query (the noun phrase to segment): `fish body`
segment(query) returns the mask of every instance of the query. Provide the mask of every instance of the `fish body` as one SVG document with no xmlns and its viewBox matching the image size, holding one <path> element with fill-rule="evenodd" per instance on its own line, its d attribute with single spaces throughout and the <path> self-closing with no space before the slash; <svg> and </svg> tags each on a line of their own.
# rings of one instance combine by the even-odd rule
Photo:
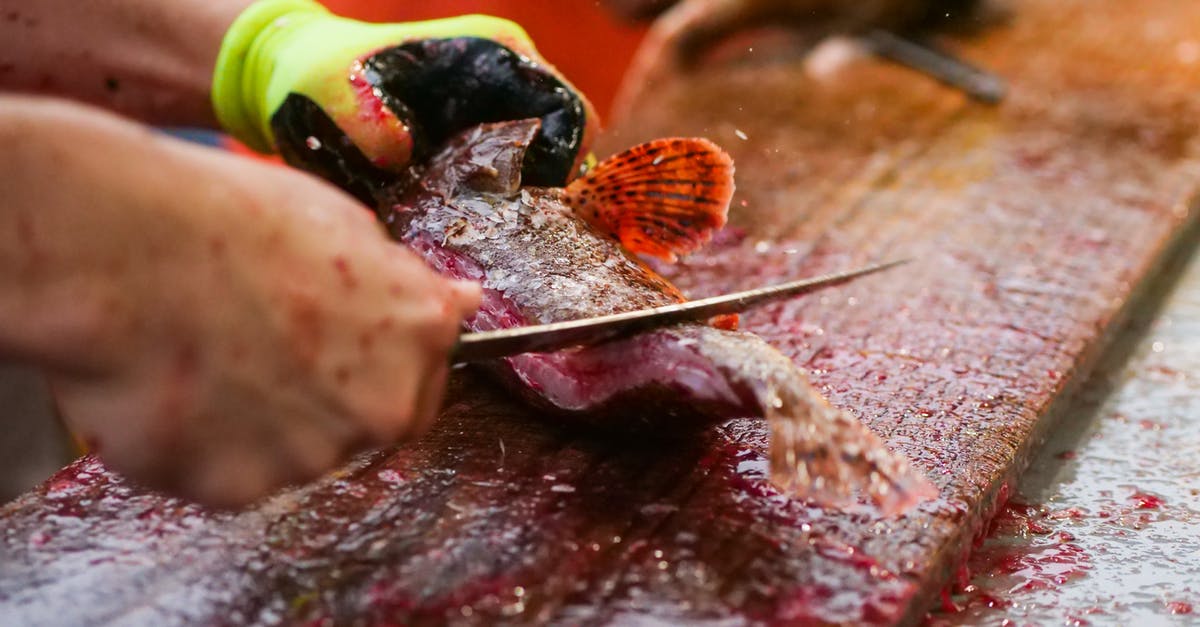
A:
<svg viewBox="0 0 1200 627">
<path fill-rule="evenodd" d="M 765 415 L 772 423 L 772 479 L 782 489 L 827 505 L 843 505 L 861 489 L 885 512 L 900 512 L 932 493 L 930 484 L 859 422 L 826 403 L 791 361 L 754 334 L 729 331 L 702 324 L 683 324 L 600 345 L 544 354 L 525 354 L 494 361 L 489 368 L 529 401 L 567 417 L 601 424 L 632 423 L 661 430 L 749 415 Z M 520 174 L 524 151 L 538 130 L 537 120 L 487 124 L 457 135 L 430 163 L 416 183 L 383 195 L 379 210 L 390 231 L 442 274 L 481 282 L 484 294 L 480 310 L 465 323 L 472 332 L 592 317 L 679 302 L 682 296 L 676 288 L 627 251 L 602 222 L 581 217 L 571 203 L 580 190 L 521 187 Z"/>
</svg>

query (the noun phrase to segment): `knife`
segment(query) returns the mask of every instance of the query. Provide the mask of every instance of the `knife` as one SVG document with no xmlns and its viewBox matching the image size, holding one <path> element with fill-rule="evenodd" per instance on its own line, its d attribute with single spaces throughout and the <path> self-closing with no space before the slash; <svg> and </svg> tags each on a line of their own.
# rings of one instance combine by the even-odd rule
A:
<svg viewBox="0 0 1200 627">
<path fill-rule="evenodd" d="M 1006 95 L 1007 83 L 1003 78 L 931 45 L 905 38 L 884 30 L 876 30 L 865 34 L 862 38 L 870 50 L 878 56 L 927 75 L 945 84 L 958 89 L 980 102 L 993 105 L 1000 103 Z"/>
<path fill-rule="evenodd" d="M 714 316 L 741 312 L 760 305 L 842 284 L 907 263 L 906 259 L 868 266 L 862 268 L 682 303 L 576 320 L 462 334 L 451 354 L 451 360 L 456 364 L 486 360 L 526 353 L 551 352 L 570 347 L 595 344 L 648 330 L 679 323 L 706 320 Z"/>
</svg>

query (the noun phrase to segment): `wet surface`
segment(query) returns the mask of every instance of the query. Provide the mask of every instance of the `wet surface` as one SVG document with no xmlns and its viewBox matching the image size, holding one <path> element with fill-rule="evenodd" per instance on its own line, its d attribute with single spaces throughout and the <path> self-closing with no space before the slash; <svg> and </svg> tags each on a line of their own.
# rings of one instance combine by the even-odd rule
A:
<svg viewBox="0 0 1200 627">
<path fill-rule="evenodd" d="M 994 521 L 989 535 L 970 559 L 942 610 L 930 616 L 930 624 L 1120 624 L 1193 624 L 1200 606 L 1200 259 L 1193 258 L 1180 278 L 1170 272 L 1157 287 L 1169 293 L 1159 311 L 1141 309 L 1030 465 L 1014 495 Z"/>
<path fill-rule="evenodd" d="M 634 126 L 616 129 L 618 147 L 669 134 L 705 135 L 727 146 L 738 164 L 739 187 L 732 227 L 709 249 L 668 271 L 687 292 L 708 294 L 903 256 L 919 257 L 896 276 L 876 277 L 747 315 L 745 325 L 805 369 L 834 406 L 850 411 L 930 477 L 941 495 L 905 518 L 887 519 L 868 509 L 825 510 L 781 493 L 768 482 L 768 427 L 761 418 L 739 418 L 696 432 L 673 431 L 656 438 L 584 431 L 524 406 L 480 377 L 460 376 L 435 430 L 418 443 L 364 457 L 309 487 L 283 493 L 241 514 L 207 512 L 131 486 L 87 458 L 0 511 L 0 623 L 135 622 L 395 622 L 418 624 L 677 622 L 769 623 L 838 622 L 895 623 L 922 618 L 999 507 L 1069 391 L 1091 368 L 1139 287 L 1190 222 L 1200 176 L 1200 76 L 1175 50 L 1193 37 L 1200 5 L 1163 0 L 1114 0 L 1103 14 L 1088 0 L 1027 0 L 1016 3 L 1018 19 L 964 45 L 970 56 L 1012 78 L 1012 98 L 989 110 L 903 70 L 864 59 L 817 83 L 795 64 L 713 71 L 655 91 Z M 1085 504 L 1088 512 L 1109 511 L 1144 530 L 1169 529 L 1180 501 L 1166 483 L 1140 476 Z M 1034 573 L 1044 581 L 1089 582 L 1102 558 L 1079 536 L 1003 562 L 1011 574 Z M 1018 510 L 1013 527 L 1048 528 L 1055 520 Z"/>
<path fill-rule="evenodd" d="M 793 362 L 756 336 L 691 322 L 603 344 L 546 354 L 524 354 L 497 360 L 487 365 L 509 389 L 568 422 L 578 421 L 620 429 L 632 414 L 646 433 L 697 430 L 714 422 L 744 416 L 764 416 L 770 427 L 771 479 L 788 494 L 827 506 L 854 504 L 859 491 L 888 514 L 898 514 L 937 494 L 933 487 L 851 416 L 830 406 Z M 482 306 L 465 324 L 472 332 L 588 318 L 682 301 L 679 291 L 622 249 L 613 237 L 602 235 L 564 204 L 561 190 L 520 186 L 522 157 L 539 127 L 535 120 L 481 125 L 456 137 L 431 163 L 418 185 L 402 193 L 399 203 L 383 202 L 381 212 L 393 235 L 423 256 L 428 264 L 449 277 L 479 281 L 483 287 Z M 619 194 L 633 193 L 620 182 L 608 183 Z"/>
<path fill-rule="evenodd" d="M 1099 273 L 1129 278 L 1143 272 L 1123 263 L 1137 257 L 1140 226 L 1111 227 L 1134 214 L 1186 213 L 1192 194 L 1154 210 L 1130 182 L 1166 174 L 1161 165 L 1197 153 L 1195 136 L 1177 124 L 1199 105 L 1192 95 L 1194 33 L 1170 26 L 1182 7 L 1174 2 L 1113 5 L 1092 13 L 1080 3 L 1015 2 L 1008 17 L 986 26 L 986 39 L 953 49 L 1012 81 L 1011 97 L 996 109 L 965 105 L 957 95 L 917 75 L 890 72 L 862 56 L 814 77 L 746 39 L 738 58 L 647 84 L 631 81 L 630 117 L 614 131 L 615 145 L 662 133 L 703 133 L 726 144 L 738 165 L 739 185 L 729 230 L 713 252 L 665 274 L 691 293 L 707 294 L 746 286 L 745 276 L 782 278 L 875 254 L 920 258 L 904 281 L 924 286 L 890 314 L 894 330 L 868 317 L 882 312 L 870 299 L 893 297 L 890 289 L 823 302 L 837 311 L 826 314 L 789 306 L 747 318 L 747 327 L 788 348 L 837 402 L 844 391 L 851 407 L 868 408 L 873 394 L 846 380 L 848 370 L 892 392 L 897 375 L 904 379 L 890 409 L 864 417 L 876 429 L 937 448 L 934 466 L 947 483 L 942 496 L 964 504 L 964 517 L 935 516 L 916 531 L 913 520 L 890 530 L 897 549 L 938 566 L 923 570 L 928 582 L 913 604 L 937 604 L 940 582 L 950 581 L 995 508 L 1011 495 L 1014 474 L 1063 408 L 1056 404 L 1086 373 L 1104 340 L 1091 332 L 1120 319 L 1119 306 L 1097 320 L 1078 314 L 1109 299 Z M 1038 548 L 991 566 L 1047 581 L 1085 580 L 1094 560 L 1080 546 Z M 853 356 L 840 352 L 837 339 L 850 328 L 872 327 L 871 339 Z M 1113 501 L 1154 504 L 1154 490 L 1128 488 Z M 1184 189 L 1195 184 L 1195 165 L 1181 171 Z M 892 360 L 906 362 L 899 372 L 869 366 Z M 946 380 L 924 379 L 939 367 L 954 373 Z M 1074 356 L 1069 366 L 1051 355 L 1059 350 Z M 920 549 L 903 544 L 909 533 Z"/>
</svg>

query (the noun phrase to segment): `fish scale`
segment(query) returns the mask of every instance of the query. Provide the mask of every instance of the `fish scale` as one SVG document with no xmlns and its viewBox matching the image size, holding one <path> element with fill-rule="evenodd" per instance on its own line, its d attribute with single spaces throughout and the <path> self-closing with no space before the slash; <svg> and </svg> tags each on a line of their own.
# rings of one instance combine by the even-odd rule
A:
<svg viewBox="0 0 1200 627">
<path fill-rule="evenodd" d="M 935 494 L 928 482 L 857 420 L 830 406 L 792 362 L 755 335 L 722 330 L 693 321 L 592 347 L 542 354 L 522 354 L 482 363 L 523 398 L 568 419 L 613 427 L 623 424 L 653 430 L 699 427 L 738 416 L 763 416 L 772 424 L 771 477 L 785 492 L 836 507 L 852 503 L 860 490 L 886 513 L 898 513 Z M 683 297 L 672 285 L 624 250 L 619 242 L 575 216 L 567 205 L 569 195 L 558 189 L 520 188 L 520 165 L 525 147 L 537 131 L 537 120 L 486 125 L 463 133 L 434 158 L 420 183 L 405 192 L 389 191 L 383 213 L 393 235 L 423 256 L 436 270 L 456 278 L 483 277 L 483 301 L 478 313 L 465 324 L 475 332 L 568 321 L 678 304 Z M 446 227 L 466 222 L 466 231 L 481 232 L 480 224 L 494 225 L 486 236 L 446 238 Z M 675 143 L 690 152 L 692 144 Z M 545 263 L 560 258 L 569 263 Z"/>
</svg>

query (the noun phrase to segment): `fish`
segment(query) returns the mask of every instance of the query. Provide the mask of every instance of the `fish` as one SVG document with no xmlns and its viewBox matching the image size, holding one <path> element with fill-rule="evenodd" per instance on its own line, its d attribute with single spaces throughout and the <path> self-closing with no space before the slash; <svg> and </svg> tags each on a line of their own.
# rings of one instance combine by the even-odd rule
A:
<svg viewBox="0 0 1200 627">
<path fill-rule="evenodd" d="M 591 317 L 680 302 L 682 292 L 648 266 L 638 254 L 669 259 L 695 249 L 722 225 L 732 189 L 732 161 L 707 140 L 659 140 L 618 155 L 564 188 L 522 186 L 521 171 L 524 153 L 539 130 L 535 119 L 485 124 L 468 129 L 447 142 L 413 181 L 380 191 L 376 210 L 390 233 L 443 275 L 482 283 L 482 306 L 463 325 L 472 332 Z M 517 355 L 489 362 L 484 366 L 517 395 L 559 419 L 600 426 L 663 433 L 715 424 L 733 417 L 763 416 L 770 424 L 770 475 L 773 484 L 786 494 L 828 507 L 846 507 L 865 497 L 886 515 L 896 515 L 937 494 L 927 479 L 858 420 L 827 403 L 792 361 L 754 334 L 702 323 L 685 323 L 594 346 L 547 353 Z M 668 189 L 676 201 L 654 210 Z"/>
</svg>

